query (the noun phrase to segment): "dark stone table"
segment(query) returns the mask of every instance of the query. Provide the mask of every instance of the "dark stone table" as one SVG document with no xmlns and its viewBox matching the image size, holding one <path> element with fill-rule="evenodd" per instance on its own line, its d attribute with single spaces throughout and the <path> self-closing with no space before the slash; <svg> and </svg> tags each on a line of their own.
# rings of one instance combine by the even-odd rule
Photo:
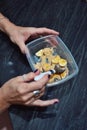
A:
<svg viewBox="0 0 87 130">
<path fill-rule="evenodd" d="M 60 32 L 60 36 L 62 39 L 66 44 L 70 50 L 74 57 L 77 63 L 79 68 L 79 72 L 77 76 L 76 77 L 61 85 L 55 87 L 54 90 L 49 89 L 48 91 L 52 92 L 53 90 L 53 96 L 59 98 L 60 102 L 51 107 L 41 109 L 36 107 L 32 108 L 25 107 L 19 106 L 12 106 L 9 110 L 13 125 L 14 129 L 15 130 L 87 130 L 87 3 L 83 2 L 80 0 L 26 0 L 2 0 L 4 1 L 0 1 L 0 11 L 13 22 L 18 25 L 23 26 L 46 27 L 54 29 Z M 12 44 L 8 37 L 4 34 L 0 32 L 0 86 L 5 82 L 11 78 L 28 72 L 32 70 L 31 69 L 29 65 L 25 56 L 20 52 L 19 48 Z M 52 111 L 49 110 L 51 109 Z"/>
</svg>

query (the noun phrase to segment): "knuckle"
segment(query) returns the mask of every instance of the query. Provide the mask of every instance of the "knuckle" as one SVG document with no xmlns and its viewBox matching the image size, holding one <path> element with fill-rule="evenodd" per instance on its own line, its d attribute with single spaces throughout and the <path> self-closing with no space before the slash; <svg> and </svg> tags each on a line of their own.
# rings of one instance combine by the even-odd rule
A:
<svg viewBox="0 0 87 130">
<path fill-rule="evenodd" d="M 44 27 L 42 28 L 45 30 L 48 28 Z"/>
<path fill-rule="evenodd" d="M 32 73 L 31 71 L 29 74 L 29 77 L 33 77 L 34 75 L 33 71 Z"/>
<path fill-rule="evenodd" d="M 18 94 L 21 94 L 22 93 L 22 89 L 19 88 L 21 87 L 17 87 L 16 90 Z"/>
<path fill-rule="evenodd" d="M 23 94 L 24 90 L 23 87 L 19 87 L 21 86 L 17 87 L 17 89 L 16 90 L 19 95 L 22 94 Z"/>
<path fill-rule="evenodd" d="M 49 80 L 44 80 L 46 81 L 42 81 L 40 85 L 43 85 L 41 86 L 45 87 L 48 81 Z"/>
<path fill-rule="evenodd" d="M 44 88 L 43 87 L 43 84 L 40 84 L 39 82 L 38 87 L 40 89 Z"/>
<path fill-rule="evenodd" d="M 27 98 L 22 96 L 21 99 L 23 103 L 25 103 L 27 99 Z"/>
</svg>

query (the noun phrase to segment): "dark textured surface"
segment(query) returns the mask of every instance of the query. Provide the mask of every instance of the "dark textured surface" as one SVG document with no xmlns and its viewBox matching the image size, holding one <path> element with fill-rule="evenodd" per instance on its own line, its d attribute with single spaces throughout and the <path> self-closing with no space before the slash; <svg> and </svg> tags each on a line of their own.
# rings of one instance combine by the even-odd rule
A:
<svg viewBox="0 0 87 130">
<path fill-rule="evenodd" d="M 2 0 L 4 1 L 0 3 L 1 9 L 0 7 L 1 12 L 17 25 L 26 26 L 44 27 L 48 27 L 54 29 L 55 29 L 60 32 L 60 36 L 62 39 L 66 44 L 71 51 L 79 67 L 79 74 L 73 79 L 61 85 L 56 87 L 56 90 L 53 90 L 54 95 L 60 99 L 60 102 L 54 106 L 53 107 L 55 112 L 56 109 L 56 114 L 54 113 L 46 113 L 46 109 L 42 109 L 40 110 L 37 108 L 29 108 L 17 106 L 14 106 L 10 108 L 10 113 L 14 128 L 14 130 L 87 130 L 87 3 L 81 2 L 81 0 L 26 0 Z M 0 85 L 1 85 L 6 81 L 11 78 L 21 74 L 29 72 L 31 70 L 24 55 L 22 55 L 18 48 L 11 44 L 11 43 L 7 36 L 1 33 L 0 34 Z M 50 107 L 47 108 L 50 109 Z"/>
</svg>

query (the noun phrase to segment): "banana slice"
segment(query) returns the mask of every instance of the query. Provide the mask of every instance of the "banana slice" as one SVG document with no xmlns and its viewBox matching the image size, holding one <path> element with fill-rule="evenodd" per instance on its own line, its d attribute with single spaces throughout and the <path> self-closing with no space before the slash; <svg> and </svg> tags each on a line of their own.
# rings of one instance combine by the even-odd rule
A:
<svg viewBox="0 0 87 130">
<path fill-rule="evenodd" d="M 55 70 L 55 64 L 51 64 L 50 69 Z"/>
<path fill-rule="evenodd" d="M 45 64 L 46 62 L 46 56 L 44 55 L 42 56 L 41 57 L 41 64 Z"/>
<path fill-rule="evenodd" d="M 51 69 L 51 65 L 49 63 L 45 63 L 45 65 L 44 63 L 42 67 L 44 71 L 49 71 Z"/>
<path fill-rule="evenodd" d="M 68 68 L 66 68 L 66 70 L 62 73 L 60 75 L 62 79 L 66 77 L 67 76 L 69 72 Z"/>
<path fill-rule="evenodd" d="M 42 63 L 37 63 L 36 65 L 35 63 L 35 68 L 39 70 L 41 71 L 39 72 L 43 72 L 43 70 L 41 64 Z"/>
<path fill-rule="evenodd" d="M 59 63 L 59 64 L 61 67 L 65 67 L 67 65 L 67 61 L 64 59 L 60 58 Z"/>
<path fill-rule="evenodd" d="M 60 80 L 61 78 L 59 74 L 55 74 L 53 75 L 54 81 L 56 79 Z"/>
<path fill-rule="evenodd" d="M 50 78 L 49 83 L 56 82 L 56 81 L 61 80 L 61 76 L 57 74 L 53 74 Z"/>
<path fill-rule="evenodd" d="M 53 52 L 53 48 L 44 48 L 43 51 L 44 55 L 46 55 L 47 56 L 52 54 Z"/>
<path fill-rule="evenodd" d="M 52 59 L 52 63 L 54 64 L 58 64 L 60 59 L 60 57 L 61 56 L 57 55 L 53 57 L 55 58 Z"/>
<path fill-rule="evenodd" d="M 43 49 L 39 50 L 41 51 L 36 52 L 36 54 L 35 55 L 39 57 L 41 57 L 43 54 Z"/>
<path fill-rule="evenodd" d="M 55 82 L 59 80 L 61 80 L 66 77 L 69 73 L 69 70 L 67 66 L 67 60 L 60 57 L 61 56 L 57 54 L 55 50 L 56 49 L 52 47 L 49 47 L 42 49 L 35 53 L 35 54 L 38 59 L 36 61 L 38 62 L 35 64 L 35 68 L 39 70 L 41 71 L 39 72 L 44 72 L 48 71 L 52 69 L 56 70 L 56 74 L 51 75 L 49 82 L 50 83 Z"/>
<path fill-rule="evenodd" d="M 52 61 L 52 59 L 55 57 L 51 54 L 45 57 L 48 59 L 48 63 L 50 63 L 51 65 Z"/>
<path fill-rule="evenodd" d="M 59 66 L 59 64 L 56 64 L 54 69 L 55 69 L 57 74 L 59 74 L 63 73 L 66 69 L 65 65 L 64 67 Z"/>
</svg>

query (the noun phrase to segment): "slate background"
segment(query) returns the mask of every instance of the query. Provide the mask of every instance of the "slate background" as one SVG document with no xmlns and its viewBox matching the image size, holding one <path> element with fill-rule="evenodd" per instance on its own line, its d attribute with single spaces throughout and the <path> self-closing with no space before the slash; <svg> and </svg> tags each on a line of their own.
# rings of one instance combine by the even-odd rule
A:
<svg viewBox="0 0 87 130">
<path fill-rule="evenodd" d="M 74 57 L 77 63 L 79 68 L 79 72 L 77 76 L 71 80 L 59 86 L 57 86 L 51 90 L 49 88 L 50 93 L 52 92 L 54 97 L 55 97 L 59 98 L 60 102 L 51 107 L 46 108 L 42 109 L 36 108 L 30 108 L 18 106 L 12 106 L 9 110 L 13 125 L 14 129 L 15 130 L 70 130 L 87 130 L 87 3 L 83 2 L 80 0 L 26 0 L 2 0 L 4 1 L 0 1 L 0 11 L 13 22 L 18 25 L 23 26 L 46 27 L 54 29 L 60 32 L 60 36 L 62 39 L 66 44 L 70 50 Z M 31 71 L 30 67 L 26 59 L 26 58 L 15 45 L 13 45 L 7 36 L 1 32 L 0 33 L 0 86 L 9 79 L 18 75 L 21 75 L 30 71 Z M 46 112 L 51 109 L 52 111 L 47 113 Z"/>
</svg>

